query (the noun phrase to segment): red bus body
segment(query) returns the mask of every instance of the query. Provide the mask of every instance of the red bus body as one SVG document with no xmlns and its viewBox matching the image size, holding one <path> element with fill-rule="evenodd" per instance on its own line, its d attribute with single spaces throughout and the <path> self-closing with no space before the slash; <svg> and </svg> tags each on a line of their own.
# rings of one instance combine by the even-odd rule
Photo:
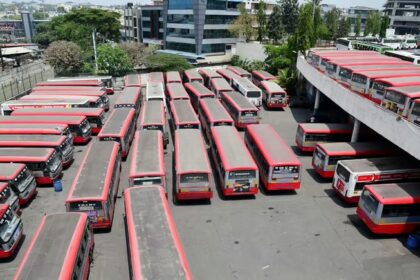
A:
<svg viewBox="0 0 420 280">
<path fill-rule="evenodd" d="M 21 134 L 25 135 L 29 134 L 40 135 L 64 135 L 69 137 L 73 139 L 72 135 L 67 124 L 36 124 L 38 125 L 30 124 L 4 124 L 0 123 L 0 135 L 7 134 Z"/>
<path fill-rule="evenodd" d="M 203 77 L 204 83 L 205 86 L 208 87 L 210 86 L 211 81 L 215 79 L 219 79 L 223 78 L 220 74 L 213 70 L 205 68 L 202 68 L 198 70 L 199 74 Z"/>
<path fill-rule="evenodd" d="M 148 82 L 155 83 L 160 83 L 164 84 L 165 83 L 164 76 L 162 72 L 150 72 L 148 75 Z"/>
<path fill-rule="evenodd" d="M 176 100 L 184 99 L 185 100 L 190 100 L 190 97 L 182 84 L 183 83 L 170 83 L 166 85 L 167 93 L 167 97 L 169 101 Z"/>
<path fill-rule="evenodd" d="M 13 255 L 17 248 L 23 236 L 23 224 L 21 219 L 11 208 L 8 204 L 0 204 L 0 220 L 2 223 L 2 228 L 4 228 L 3 223 L 7 223 L 6 230 L 12 226 L 15 227 L 11 230 L 14 232 L 10 235 L 9 240 L 5 241 L 6 245 L 10 248 L 4 249 L 3 246 L 3 241 L 0 247 L 0 259 L 5 259 L 9 258 Z"/>
<path fill-rule="evenodd" d="M 263 100 L 268 108 L 283 108 L 287 107 L 288 103 L 288 97 L 286 91 L 280 86 L 276 83 L 272 81 L 261 81 L 260 84 L 260 88 L 262 89 L 263 93 Z"/>
<path fill-rule="evenodd" d="M 200 83 L 185 83 L 185 88 L 188 93 L 190 97 L 191 103 L 197 113 L 198 110 L 200 99 L 211 98 L 215 98 L 215 94 L 212 92 L 202 84 Z"/>
<path fill-rule="evenodd" d="M 200 83 L 204 83 L 203 77 L 202 77 L 196 69 L 189 69 L 184 71 L 184 81 L 187 83 L 197 82 Z"/>
<path fill-rule="evenodd" d="M 259 109 L 249 101 L 246 97 L 241 94 L 237 92 L 227 92 L 222 95 L 221 101 L 224 106 L 233 119 L 237 128 L 244 128 L 250 124 L 259 124 Z"/>
<path fill-rule="evenodd" d="M 416 86 L 420 86 L 420 77 L 416 76 L 418 77 L 405 77 L 389 78 L 385 78 L 375 79 L 370 92 L 371 98 L 372 101 L 380 105 L 382 101 L 385 93 L 386 89 L 390 87 L 401 87 Z"/>
<path fill-rule="evenodd" d="M 229 66 L 231 65 L 227 66 L 227 69 L 239 76 L 245 78 L 251 79 L 252 78 L 251 73 L 250 73 L 242 68 L 237 66 Z"/>
<path fill-rule="evenodd" d="M 223 93 L 228 92 L 234 91 L 234 90 L 228 82 L 223 78 L 218 78 L 216 79 L 212 79 L 210 83 L 209 88 L 216 96 L 216 97 L 220 99 Z"/>
<path fill-rule="evenodd" d="M 202 99 L 200 102 L 200 107 L 198 115 L 202 125 L 203 132 L 206 136 L 207 140 L 210 141 L 211 135 L 211 131 L 212 127 L 219 126 L 234 126 L 234 122 L 232 118 L 224 107 L 218 99 Z"/>
<path fill-rule="evenodd" d="M 240 78 L 240 76 L 225 68 L 221 69 L 217 69 L 216 72 L 218 73 L 226 79 L 230 85 L 232 84 L 232 80 L 235 78 Z"/>
<path fill-rule="evenodd" d="M 37 193 L 36 185 L 36 181 L 34 177 L 25 164 L 17 163 L 0 163 L 0 182 L 7 183 L 18 196 L 20 205 L 25 205 L 35 197 Z"/>
<path fill-rule="evenodd" d="M 114 109 L 121 108 L 131 108 L 135 110 L 136 116 L 136 120 L 140 112 L 140 109 L 142 100 L 141 89 L 137 87 L 128 87 L 123 90 L 114 104 Z"/>
<path fill-rule="evenodd" d="M 420 84 L 419 86 L 393 87 L 386 89 L 384 98 L 381 103 L 382 107 L 399 115 L 403 117 L 403 118 L 407 118 L 409 114 L 410 109 L 413 105 L 416 100 L 420 100 Z M 418 78 L 420 79 L 420 75 Z"/>
<path fill-rule="evenodd" d="M 19 200 L 19 198 L 15 192 L 8 183 L 4 182 L 0 182 L 0 204 L 6 204 L 10 206 L 10 207 L 15 213 L 20 214 L 21 212 Z M 1 163 L 0 167 L 2 167 Z M 0 249 L 1 251 L 1 247 L 0 245 Z"/>
<path fill-rule="evenodd" d="M 60 95 L 60 93 L 56 94 L 44 94 L 44 92 L 35 92 L 32 94 L 26 95 L 21 97 L 20 100 L 70 100 L 83 101 L 88 100 L 88 107 L 93 108 L 104 108 L 105 110 L 105 106 L 103 102 L 99 96 L 91 96 L 69 95 Z"/>
<path fill-rule="evenodd" d="M 166 73 L 166 84 L 169 85 L 171 83 L 181 83 L 182 85 L 182 79 L 178 71 L 169 71 L 167 72 Z"/>
<path fill-rule="evenodd" d="M 265 71 L 261 70 L 253 70 L 251 74 L 252 74 L 252 81 L 255 85 L 260 86 L 260 83 L 263 81 L 273 81 L 278 79 L 273 75 Z"/>
<path fill-rule="evenodd" d="M 178 129 L 201 129 L 201 124 L 197 115 L 191 105 L 190 101 L 186 100 L 175 100 L 171 102 L 171 109 L 172 119 L 171 123 L 174 131 Z"/>
<path fill-rule="evenodd" d="M 124 84 L 126 88 L 129 87 L 136 87 L 141 88 L 145 86 L 146 82 L 147 81 L 142 81 L 141 76 L 142 75 L 134 74 L 129 74 L 124 77 Z"/>
</svg>

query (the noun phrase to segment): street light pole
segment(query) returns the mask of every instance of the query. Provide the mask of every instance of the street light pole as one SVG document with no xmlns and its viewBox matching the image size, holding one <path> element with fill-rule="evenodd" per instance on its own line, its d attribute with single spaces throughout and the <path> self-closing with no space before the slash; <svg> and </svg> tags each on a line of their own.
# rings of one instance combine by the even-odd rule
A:
<svg viewBox="0 0 420 280">
<path fill-rule="evenodd" d="M 94 29 L 92 33 L 93 46 L 94 50 L 95 67 L 95 71 L 98 72 L 97 54 L 96 43 L 96 30 Z"/>
</svg>

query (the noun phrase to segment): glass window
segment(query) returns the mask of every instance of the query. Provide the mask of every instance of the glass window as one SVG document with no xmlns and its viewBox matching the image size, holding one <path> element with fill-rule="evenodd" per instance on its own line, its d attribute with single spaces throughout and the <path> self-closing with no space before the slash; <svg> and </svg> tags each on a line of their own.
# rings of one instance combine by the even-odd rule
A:
<svg viewBox="0 0 420 280">
<path fill-rule="evenodd" d="M 416 103 L 413 108 L 412 113 L 412 115 L 420 116 L 420 103 Z"/>
<path fill-rule="evenodd" d="M 172 28 L 168 28 L 167 31 L 167 36 L 179 37 L 186 38 L 195 38 L 195 34 L 194 29 L 173 28 Z"/>
<path fill-rule="evenodd" d="M 194 24 L 194 19 L 193 15 L 187 15 L 173 14 L 169 14 L 167 18 L 167 22 L 170 23 L 187 24 Z"/>
<path fill-rule="evenodd" d="M 395 102 L 402 105 L 403 104 L 405 103 L 405 96 L 397 92 L 392 91 L 388 91 L 385 96 L 385 99 Z"/>
<path fill-rule="evenodd" d="M 143 27 L 148 28 L 150 28 L 151 24 L 151 22 L 149 21 L 143 21 Z"/>
<path fill-rule="evenodd" d="M 354 74 L 352 77 L 352 81 L 356 82 L 360 84 L 366 84 L 367 80 L 367 77 L 365 76 Z"/>
<path fill-rule="evenodd" d="M 204 30 L 203 38 L 205 39 L 212 38 L 229 38 L 233 37 L 229 30 L 223 29 L 219 29 L 221 30 Z"/>
<path fill-rule="evenodd" d="M 237 17 L 238 16 L 222 15 L 206 15 L 205 20 L 205 24 L 229 24 L 233 22 Z"/>
<path fill-rule="evenodd" d="M 207 0 L 207 9 L 210 10 L 225 10 L 227 5 L 227 1 L 225 0 Z"/>
<path fill-rule="evenodd" d="M 337 175 L 341 178 L 346 182 L 348 182 L 351 174 L 350 173 L 347 169 L 340 164 L 338 164 L 337 167 L 336 171 Z"/>
<path fill-rule="evenodd" d="M 202 47 L 202 53 L 224 53 L 225 51 L 225 44 L 204 44 Z"/>
<path fill-rule="evenodd" d="M 173 10 L 188 9 L 193 9 L 193 7 L 192 0 L 169 0 L 168 6 L 169 8 L 169 10 Z"/>
<path fill-rule="evenodd" d="M 378 207 L 379 202 L 378 201 L 368 190 L 364 190 L 361 196 L 362 201 L 364 202 L 364 206 L 368 212 L 376 212 Z"/>
<path fill-rule="evenodd" d="M 151 11 L 149 10 L 142 10 L 142 16 L 145 17 L 150 17 L 151 13 Z"/>
<path fill-rule="evenodd" d="M 196 48 L 195 44 L 182 43 L 172 42 L 167 42 L 166 44 L 166 48 L 168 49 L 180 51 L 194 53 L 196 53 Z"/>
</svg>

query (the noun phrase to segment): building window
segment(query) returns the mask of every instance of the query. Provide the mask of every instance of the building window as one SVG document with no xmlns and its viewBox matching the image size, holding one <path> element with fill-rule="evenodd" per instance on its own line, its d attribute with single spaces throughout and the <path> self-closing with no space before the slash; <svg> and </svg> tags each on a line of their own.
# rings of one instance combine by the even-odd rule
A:
<svg viewBox="0 0 420 280">
<path fill-rule="evenodd" d="M 205 22 L 205 24 L 230 24 L 238 17 L 236 16 L 216 15 L 215 15 L 206 15 Z"/>
<path fill-rule="evenodd" d="M 182 51 L 183 52 L 196 53 L 196 48 L 195 44 L 180 43 L 174 42 L 166 42 L 166 48 L 172 50 Z"/>
<path fill-rule="evenodd" d="M 207 9 L 210 10 L 225 10 L 227 6 L 226 0 L 207 0 Z"/>
<path fill-rule="evenodd" d="M 225 51 L 225 44 L 204 44 L 202 47 L 202 53 L 224 53 Z"/>
<path fill-rule="evenodd" d="M 194 24 L 194 20 L 193 15 L 185 15 L 173 14 L 169 14 L 167 20 L 168 23 L 186 24 Z"/>
<path fill-rule="evenodd" d="M 167 36 L 177 37 L 186 38 L 195 38 L 195 34 L 193 29 L 172 28 L 171 28 L 168 28 L 167 31 Z"/>
<path fill-rule="evenodd" d="M 204 30 L 203 38 L 205 39 L 218 38 L 231 38 L 233 37 L 229 31 L 230 30 L 223 29 L 219 29 L 221 30 Z"/>
<path fill-rule="evenodd" d="M 151 22 L 149 21 L 143 21 L 143 27 L 149 28 L 148 27 L 150 28 L 151 24 Z"/>
<path fill-rule="evenodd" d="M 192 0 L 169 0 L 168 6 L 169 8 L 169 10 L 173 10 L 188 9 L 193 9 L 193 7 Z"/>
</svg>

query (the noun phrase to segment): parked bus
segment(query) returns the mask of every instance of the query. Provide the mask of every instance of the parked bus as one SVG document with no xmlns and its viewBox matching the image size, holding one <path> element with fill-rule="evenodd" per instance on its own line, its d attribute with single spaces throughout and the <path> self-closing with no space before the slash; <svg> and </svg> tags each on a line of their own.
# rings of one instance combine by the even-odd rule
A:
<svg viewBox="0 0 420 280">
<path fill-rule="evenodd" d="M 200 83 L 204 83 L 203 77 L 201 76 L 197 70 L 198 69 L 189 69 L 184 71 L 184 82 L 187 83 L 197 82 Z"/>
<path fill-rule="evenodd" d="M 48 81 L 38 82 L 35 87 L 48 86 L 83 86 L 96 87 L 100 87 L 98 88 L 104 87 L 104 83 L 103 82 L 96 79 L 90 79 L 86 80 L 67 80 L 57 81 L 59 80 L 53 81 Z"/>
<path fill-rule="evenodd" d="M 256 125 L 249 125 L 246 130 L 244 139 L 247 146 L 259 168 L 260 181 L 262 182 L 266 190 L 295 190 L 300 188 L 301 182 L 301 163 L 289 147 L 271 125 L 265 124 L 260 124 Z"/>
<path fill-rule="evenodd" d="M 419 126 L 420 126 L 420 99 L 417 99 L 413 101 L 411 106 L 410 107 L 408 115 L 408 120 L 413 123 Z"/>
<path fill-rule="evenodd" d="M 125 88 L 131 87 L 140 88 L 144 87 L 146 83 L 147 82 L 142 80 L 140 75 L 136 74 L 129 74 L 124 77 L 124 84 Z"/>
<path fill-rule="evenodd" d="M 89 107 L 89 100 L 86 99 L 82 100 L 74 100 L 63 99 L 59 100 L 12 100 L 6 101 L 1 104 L 1 110 L 2 116 L 6 116 L 11 115 L 14 110 L 28 108 L 32 109 L 37 108 L 78 108 L 82 107 L 85 108 Z"/>
<path fill-rule="evenodd" d="M 413 63 L 415 65 L 420 65 L 420 57 L 414 53 L 407 51 L 386 51 L 385 54 L 387 56 L 394 57 L 399 59 Z"/>
<path fill-rule="evenodd" d="M 420 100 L 420 83 L 419 86 L 415 86 L 395 87 L 396 88 L 391 87 L 386 89 L 384 97 L 381 103 L 382 107 L 395 113 L 402 116 L 402 117 L 407 118 L 409 114 L 410 108 L 414 102 L 414 100 Z M 418 78 L 420 79 L 420 75 Z"/>
<path fill-rule="evenodd" d="M 184 99 L 185 100 L 190 100 L 190 98 L 182 83 L 169 83 L 171 84 L 167 84 L 167 97 L 168 101 Z"/>
<path fill-rule="evenodd" d="M 286 92 L 281 86 L 274 82 L 270 81 L 262 81 L 260 84 L 262 91 L 262 99 L 265 104 L 269 109 L 274 108 L 283 108 L 287 107 L 288 103 L 288 97 Z"/>
<path fill-rule="evenodd" d="M 60 155 L 52 148 L 40 148 L 26 147 L 24 148 L 0 148 L 0 163 L 21 163 L 25 164 L 32 173 L 36 179 L 36 183 L 43 185 L 52 184 L 54 180 L 58 179 L 62 173 L 62 163 Z"/>
<path fill-rule="evenodd" d="M 135 110 L 136 116 L 136 120 L 140 112 L 141 103 L 142 99 L 141 93 L 141 89 L 140 89 L 136 87 L 128 87 L 130 88 L 125 88 L 121 93 L 118 98 L 114 104 L 114 108 L 116 109 L 121 108 L 131 108 Z"/>
<path fill-rule="evenodd" d="M 392 47 L 380 44 L 374 43 L 365 42 L 355 41 L 353 44 L 353 48 L 359 50 L 369 50 L 377 52 L 382 54 L 386 52 L 386 51 L 393 50 L 393 48 Z"/>
<path fill-rule="evenodd" d="M 202 84 L 200 83 L 185 83 L 185 88 L 190 97 L 191 103 L 196 112 L 198 112 L 199 107 L 199 103 L 201 99 L 211 98 L 215 98 L 215 94 L 212 92 Z"/>
<path fill-rule="evenodd" d="M 325 65 L 326 61 L 327 61 L 332 58 L 332 59 L 340 57 L 354 57 L 367 56 L 374 55 L 374 56 L 378 55 L 376 52 L 372 51 L 342 51 L 332 50 L 328 51 L 322 50 L 312 50 L 308 52 L 308 54 L 307 59 L 309 63 L 310 64 L 320 71 L 325 71 Z"/>
<path fill-rule="evenodd" d="M 21 218 L 12 210 L 10 205 L 6 204 L 0 204 L 0 259 L 6 259 L 11 257 L 15 252 L 23 236 L 23 224 Z"/>
<path fill-rule="evenodd" d="M 71 105 L 72 100 L 74 100 L 84 102 L 88 99 L 88 106 L 85 107 L 95 108 L 105 108 L 104 104 L 99 96 L 80 96 L 58 95 L 60 94 L 52 95 L 48 95 L 50 94 L 43 95 L 43 92 L 36 92 L 33 94 L 31 94 L 23 96 L 18 100 L 48 100 L 52 101 L 56 100 L 59 101 L 66 100 L 70 102 Z M 70 106 L 72 107 L 83 107 L 85 106 Z"/>
<path fill-rule="evenodd" d="M 344 52 L 337 54 L 338 53 L 330 54 L 322 54 L 320 57 L 319 63 L 315 64 L 314 67 L 319 71 L 323 73 L 326 71 L 327 63 L 331 60 L 345 60 L 354 59 L 352 60 L 358 59 L 362 59 L 368 57 L 366 54 L 362 54 L 358 52 Z M 378 53 L 373 52 L 368 55 L 370 56 L 379 57 Z"/>
<path fill-rule="evenodd" d="M 56 125 L 58 127 L 61 125 L 68 125 L 70 130 L 73 135 L 73 143 L 78 144 L 83 144 L 89 142 L 91 138 L 91 128 L 88 122 L 86 117 L 82 116 L 56 116 L 53 118 L 49 116 L 4 116 L 0 118 L 0 125 L 4 124 L 11 125 L 16 124 L 33 125 L 35 129 L 36 126 L 45 124 Z"/>
<path fill-rule="evenodd" d="M 201 125 L 197 115 L 191 105 L 190 101 L 186 100 L 175 100 L 171 102 L 171 111 L 172 117 L 171 124 L 174 131 L 180 129 L 201 129 Z"/>
<path fill-rule="evenodd" d="M 179 72 L 177 71 L 170 71 L 166 72 L 166 83 L 167 85 L 171 83 L 181 83 L 182 85 L 182 79 Z"/>
<path fill-rule="evenodd" d="M 224 78 L 215 78 L 217 79 L 212 79 L 210 83 L 209 89 L 214 93 L 216 97 L 220 99 L 223 93 L 228 92 L 234 91 L 234 90 Z"/>
<path fill-rule="evenodd" d="M 163 72 L 151 72 L 149 73 L 148 74 L 148 79 L 147 84 L 152 83 L 159 83 L 164 84 L 165 82 Z"/>
<path fill-rule="evenodd" d="M 349 50 L 349 51 L 352 50 L 352 40 L 351 40 L 347 38 L 340 38 L 336 39 L 336 47 L 338 51 Z"/>
<path fill-rule="evenodd" d="M 98 139 L 101 141 L 114 141 L 119 142 L 122 156 L 123 160 L 126 158 L 129 152 L 130 145 L 134 136 L 136 128 L 135 113 L 134 109 L 128 108 L 122 108 L 117 110 L 115 109 L 112 111 L 100 133 L 98 135 Z"/>
<path fill-rule="evenodd" d="M 225 68 L 221 68 L 223 69 L 217 69 L 216 72 L 218 73 L 227 80 L 230 85 L 232 85 L 232 82 L 233 78 L 240 78 L 240 76 Z"/>
<path fill-rule="evenodd" d="M 278 79 L 273 75 L 265 71 L 261 70 L 253 70 L 252 73 L 252 81 L 256 86 L 260 86 L 260 83 L 263 81 L 273 81 Z"/>
<path fill-rule="evenodd" d="M 36 108 L 32 109 L 32 108 L 26 109 L 18 109 L 12 112 L 12 116 L 48 116 L 52 117 L 61 116 L 85 116 L 91 128 L 92 134 L 98 134 L 104 124 L 105 120 L 105 116 L 104 109 L 98 108 Z"/>
<path fill-rule="evenodd" d="M 66 138 L 66 136 L 52 135 L 0 135 L 0 148 L 15 147 L 31 147 L 35 148 L 38 147 L 49 148 L 53 148 L 60 155 L 63 167 L 69 167 L 73 161 L 74 151 L 71 139 Z"/>
<path fill-rule="evenodd" d="M 158 100 L 162 101 L 165 109 L 166 111 L 167 106 L 166 101 L 164 87 L 163 83 L 151 82 L 149 82 L 146 87 L 146 91 L 144 99 L 146 101 L 154 100 Z"/>
<path fill-rule="evenodd" d="M 0 182 L 8 184 L 13 191 L 18 197 L 20 205 L 25 205 L 37 194 L 36 183 L 35 178 L 25 164 L 17 163 L 0 163 Z"/>
<path fill-rule="evenodd" d="M 405 157 L 384 157 L 380 158 L 361 159 L 347 160 L 342 160 L 337 163 L 337 165 L 332 185 L 333 188 L 343 200 L 349 203 L 354 203 L 358 202 L 363 186 L 369 184 L 377 184 L 393 182 L 403 182 L 411 180 L 416 180 L 420 179 L 420 164 L 415 160 L 411 160 Z"/>
<path fill-rule="evenodd" d="M 245 78 L 234 78 L 232 81 L 232 87 L 237 91 L 247 98 L 251 103 L 258 107 L 262 105 L 262 93 L 261 89 L 254 85 L 249 79 Z"/>
<path fill-rule="evenodd" d="M 234 121 L 218 99 L 202 99 L 200 102 L 200 107 L 198 115 L 202 125 L 203 132 L 206 136 L 206 140 L 210 141 L 211 135 L 211 131 L 212 127 L 221 126 L 234 126 Z"/>
<path fill-rule="evenodd" d="M 419 183 L 398 183 L 395 184 L 366 185 L 362 192 L 356 212 L 360 219 L 364 222 L 371 232 L 378 234 L 408 234 L 417 231 L 420 226 L 420 192 Z"/>
<path fill-rule="evenodd" d="M 93 228 L 111 228 L 114 216 L 115 202 L 119 186 L 121 166 L 121 157 L 119 144 L 115 142 L 98 142 L 96 141 L 89 144 L 88 148 L 73 182 L 66 200 L 66 208 L 67 212 L 85 212 L 88 216 Z M 98 176 L 101 178 L 99 181 Z"/>
<path fill-rule="evenodd" d="M 388 46 L 395 50 L 401 49 L 404 41 L 404 39 L 400 38 L 382 38 L 379 43 L 383 45 Z"/>
<path fill-rule="evenodd" d="M 165 166 L 164 154 L 163 135 L 161 131 L 157 130 L 143 130 L 141 131 L 137 131 L 135 135 L 133 147 L 133 153 L 129 177 L 129 186 L 132 187 L 136 186 L 159 185 L 163 187 L 167 193 Z"/>
<path fill-rule="evenodd" d="M 210 87 L 210 83 L 214 80 L 220 79 L 224 79 L 223 78 L 220 74 L 215 71 L 211 69 L 206 68 L 202 68 L 198 70 L 199 73 L 203 78 L 204 85 L 207 87 Z"/>
<path fill-rule="evenodd" d="M 312 165 L 315 171 L 323 178 L 333 178 L 336 168 L 337 162 L 341 160 L 368 158 L 399 154 L 398 150 L 389 145 L 383 143 L 369 142 L 337 142 L 335 143 L 321 143 L 316 145 L 312 160 Z"/>
<path fill-rule="evenodd" d="M 233 119 L 236 127 L 240 128 L 244 128 L 250 124 L 259 124 L 259 116 L 258 109 L 244 96 L 237 92 L 227 92 L 222 95 L 221 101 Z"/>
<path fill-rule="evenodd" d="M 93 258 L 94 238 L 93 232 L 89 222 L 88 217 L 85 213 L 57 213 L 55 214 L 44 215 L 36 232 L 13 279 L 16 280 L 25 280 L 29 279 L 33 280 L 56 279 L 89 279 L 90 264 Z"/>
<path fill-rule="evenodd" d="M 144 102 L 143 107 L 138 125 L 138 130 L 159 130 L 162 132 L 164 139 L 164 144 L 165 150 L 167 145 L 169 142 L 169 136 L 166 127 L 166 118 L 164 109 L 162 101 L 156 100 L 152 100 L 147 102 Z"/>
<path fill-rule="evenodd" d="M 243 78 L 246 78 L 250 80 L 252 79 L 251 73 L 250 73 L 242 68 L 237 66 L 230 66 L 230 65 L 226 67 L 226 68 L 234 73 L 239 76 Z"/>
<path fill-rule="evenodd" d="M 0 204 L 6 204 L 10 206 L 10 207 L 15 213 L 20 214 L 21 211 L 18 197 L 12 188 L 7 184 L 9 183 L 0 182 Z"/>
<path fill-rule="evenodd" d="M 354 71 L 351 80 L 351 90 L 363 95 L 369 97 L 370 89 L 375 79 L 385 78 L 400 77 L 409 77 L 416 76 L 420 78 L 420 66 L 418 70 L 405 70 L 397 69 L 386 71 Z"/>
<path fill-rule="evenodd" d="M 370 99 L 374 102 L 380 105 L 382 101 L 385 93 L 386 89 L 390 87 L 401 87 L 416 86 L 420 86 L 420 77 L 416 76 L 412 77 L 408 77 L 390 78 L 385 78 L 375 79 L 371 88 L 371 90 L 370 95 L 371 95 Z"/>
<path fill-rule="evenodd" d="M 176 227 L 164 190 L 161 186 L 141 186 L 126 189 L 124 193 L 127 236 L 128 250 L 129 252 L 130 278 L 134 280 L 149 279 L 177 279 L 192 280 L 192 276 Z M 155 248 L 156 244 L 159 244 L 159 249 L 150 250 L 150 248 Z M 146 261 L 148 265 L 143 265 Z M 145 223 L 149 226 L 144 227 Z M 159 229 L 158 233 L 155 229 Z"/>
<path fill-rule="evenodd" d="M 65 124 L 4 124 L 0 123 L 0 135 L 8 134 L 13 135 L 19 134 L 20 135 L 63 135 L 70 139 L 73 143 L 73 136 L 70 131 L 69 126 Z"/>
<path fill-rule="evenodd" d="M 298 126 L 295 141 L 297 145 L 302 152 L 312 152 L 315 150 L 315 146 L 320 143 L 339 142 L 347 142 L 351 140 L 352 130 L 351 126 L 347 124 L 335 123 L 299 123 Z"/>
<path fill-rule="evenodd" d="M 249 195 L 254 195 L 258 193 L 259 183 L 259 175 L 258 168 L 238 131 L 233 127 L 225 126 L 212 127 L 212 136 L 210 144 L 210 150 L 212 154 L 222 192 L 224 196 Z"/>
<path fill-rule="evenodd" d="M 114 94 L 113 83 L 113 77 L 111 76 L 93 76 L 88 76 L 68 77 L 62 77 L 58 78 L 56 77 L 52 79 L 48 79 L 47 82 L 61 82 L 65 81 L 70 82 L 74 82 L 76 83 L 80 81 L 89 81 L 93 80 L 96 81 L 101 82 L 101 86 L 105 91 L 106 89 L 106 93 L 111 95 Z"/>
</svg>

